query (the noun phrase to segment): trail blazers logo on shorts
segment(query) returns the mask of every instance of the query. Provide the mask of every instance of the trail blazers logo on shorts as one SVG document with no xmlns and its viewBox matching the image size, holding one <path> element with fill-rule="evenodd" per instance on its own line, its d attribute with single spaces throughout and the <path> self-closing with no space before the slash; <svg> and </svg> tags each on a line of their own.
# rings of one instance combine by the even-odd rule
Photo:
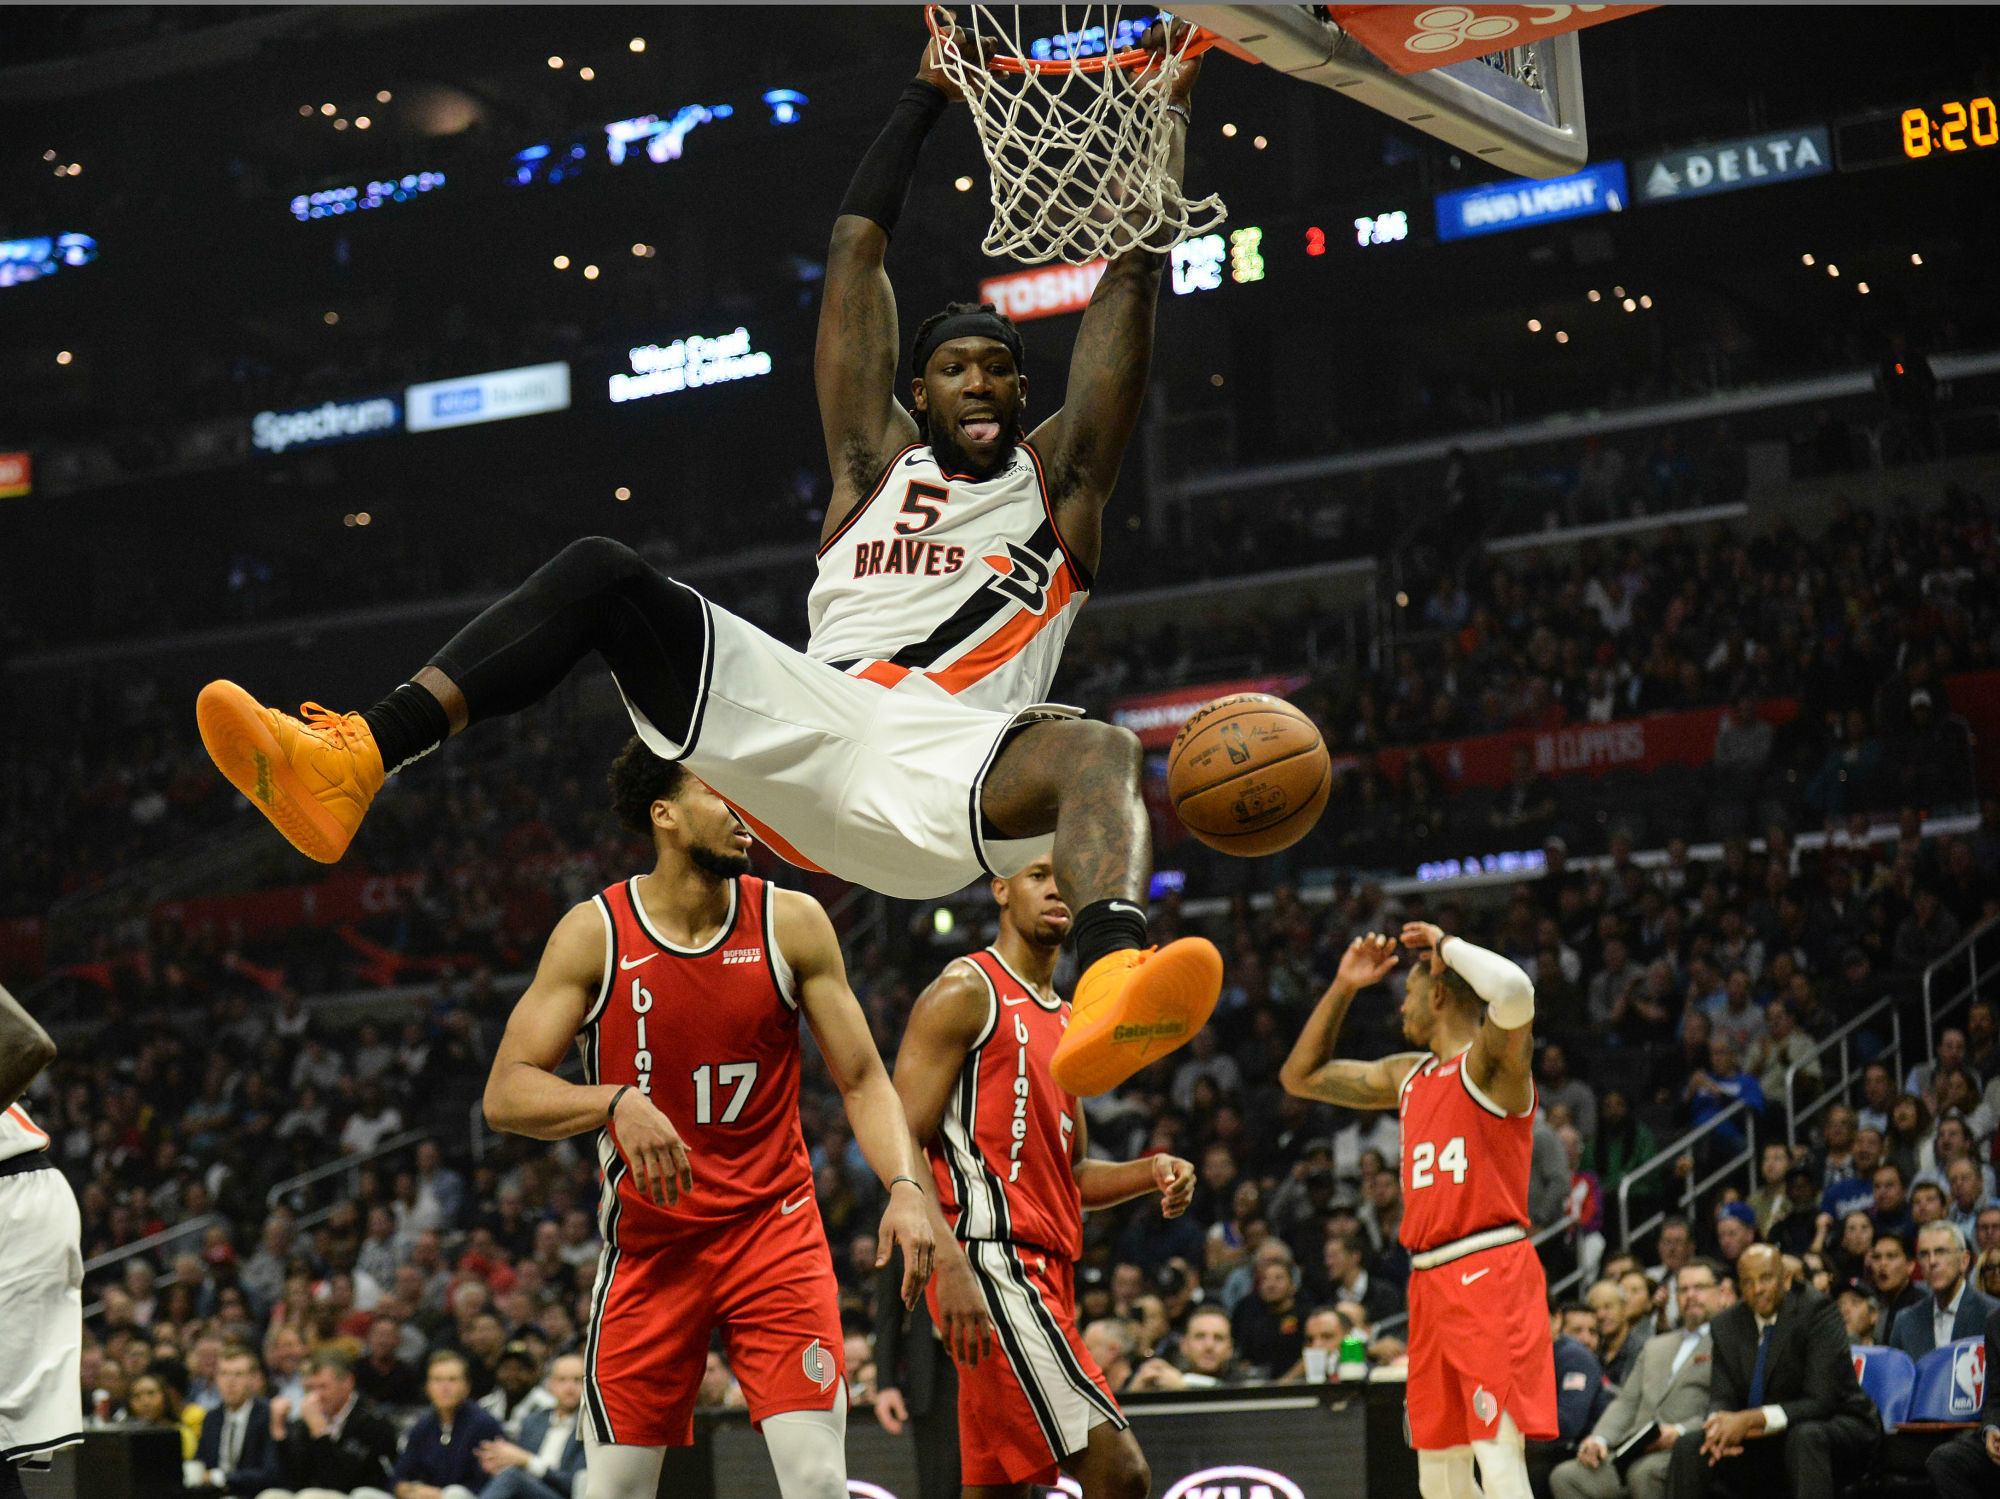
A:
<svg viewBox="0 0 2000 1499">
<path fill-rule="evenodd" d="M 1499 1410 L 1496 1398 L 1482 1386 L 1475 1389 L 1472 1402 L 1474 1412 L 1482 1424 L 1491 1424 L 1498 1418 Z"/>
<path fill-rule="evenodd" d="M 822 1390 L 828 1388 L 837 1376 L 833 1361 L 820 1341 L 815 1340 L 806 1346 L 802 1355 L 802 1369 L 807 1378 Z"/>
</svg>

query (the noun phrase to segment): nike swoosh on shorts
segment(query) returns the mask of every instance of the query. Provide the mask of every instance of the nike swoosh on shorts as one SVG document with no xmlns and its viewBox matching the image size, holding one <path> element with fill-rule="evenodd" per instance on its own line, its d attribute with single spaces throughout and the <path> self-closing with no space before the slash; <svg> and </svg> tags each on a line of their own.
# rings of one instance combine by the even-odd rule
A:
<svg viewBox="0 0 2000 1499">
<path fill-rule="evenodd" d="M 811 1200 L 812 1193 L 809 1189 L 805 1195 L 795 1202 L 780 1202 L 781 1215 L 788 1215 L 804 1205 Z"/>
<path fill-rule="evenodd" d="M 1474 1272 L 1461 1275 L 1461 1285 L 1469 1285 L 1481 1277 L 1490 1273 L 1491 1266 Z"/>
</svg>

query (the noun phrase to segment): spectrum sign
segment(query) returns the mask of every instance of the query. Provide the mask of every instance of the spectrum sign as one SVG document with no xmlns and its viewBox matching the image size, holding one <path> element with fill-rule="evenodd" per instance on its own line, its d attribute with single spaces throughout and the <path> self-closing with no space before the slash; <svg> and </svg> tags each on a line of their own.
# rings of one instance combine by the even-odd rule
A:
<svg viewBox="0 0 2000 1499">
<path fill-rule="evenodd" d="M 610 378 L 608 395 L 614 404 L 705 386 L 768 375 L 773 367 L 770 353 L 751 350 L 751 338 L 746 329 L 741 327 L 718 338 L 695 336 L 675 340 L 665 347 L 651 344 L 628 350 L 631 373 L 614 373 Z"/>
<path fill-rule="evenodd" d="M 266 410 L 255 415 L 250 426 L 252 447 L 275 456 L 293 447 L 312 446 L 364 436 L 376 435 L 396 429 L 401 414 L 397 402 L 387 396 L 358 401 L 342 402 L 328 401 L 317 407 L 283 412 Z"/>
</svg>

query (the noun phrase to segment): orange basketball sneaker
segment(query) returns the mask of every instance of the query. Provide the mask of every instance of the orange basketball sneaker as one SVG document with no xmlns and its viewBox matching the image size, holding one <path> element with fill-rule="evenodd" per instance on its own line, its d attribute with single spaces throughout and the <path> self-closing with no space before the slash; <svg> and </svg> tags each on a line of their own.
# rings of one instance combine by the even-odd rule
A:
<svg viewBox="0 0 2000 1499">
<path fill-rule="evenodd" d="M 219 769 L 304 855 L 323 863 L 336 863 L 344 854 L 370 803 L 386 778 L 374 736 L 358 712 L 339 716 L 313 702 L 302 705 L 303 720 L 259 704 L 244 689 L 224 679 L 209 683 L 198 696 L 197 715 L 202 741 Z"/>
<path fill-rule="evenodd" d="M 1179 1048 L 1207 1023 L 1219 996 L 1224 967 L 1216 947 L 1206 939 L 1189 936 L 1159 948 L 1118 950 L 1099 958 L 1076 982 L 1069 1025 L 1051 1060 L 1051 1074 L 1058 1085 L 1076 1096 L 1094 1096 L 1109 1091 L 1151 1062 Z"/>
</svg>

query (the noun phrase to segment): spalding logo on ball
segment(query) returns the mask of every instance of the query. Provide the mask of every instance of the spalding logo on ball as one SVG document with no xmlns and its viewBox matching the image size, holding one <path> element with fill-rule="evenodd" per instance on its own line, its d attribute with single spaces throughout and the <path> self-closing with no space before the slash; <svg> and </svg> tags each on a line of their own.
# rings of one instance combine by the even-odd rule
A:
<svg viewBox="0 0 2000 1499">
<path fill-rule="evenodd" d="M 1330 756 L 1316 727 L 1303 712 L 1278 697 L 1247 692 L 1216 699 L 1189 717 L 1169 750 L 1167 782 L 1170 800 L 1183 824 L 1206 845 L 1223 852 L 1248 858 L 1271 854 L 1293 845 L 1315 825 L 1331 793 Z"/>
</svg>

